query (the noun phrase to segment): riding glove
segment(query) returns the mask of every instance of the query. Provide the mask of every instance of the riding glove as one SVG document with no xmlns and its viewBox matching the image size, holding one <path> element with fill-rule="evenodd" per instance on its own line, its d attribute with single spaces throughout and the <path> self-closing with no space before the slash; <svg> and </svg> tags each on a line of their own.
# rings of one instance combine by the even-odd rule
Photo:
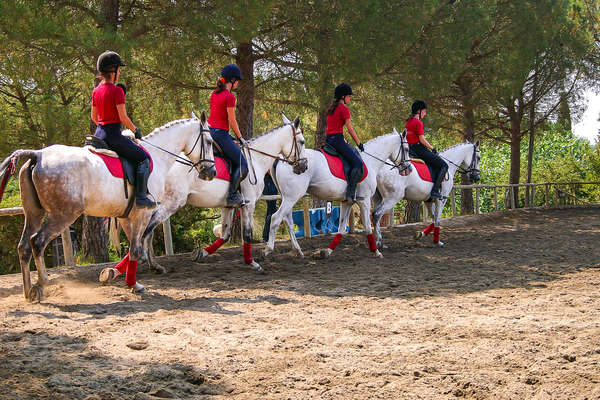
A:
<svg viewBox="0 0 600 400">
<path fill-rule="evenodd" d="M 139 128 L 136 128 L 134 134 L 136 139 L 140 139 L 142 138 L 142 134 Z"/>
<path fill-rule="evenodd" d="M 364 152 L 364 146 L 362 142 L 358 144 L 358 148 L 359 148 L 361 152 Z"/>
<path fill-rule="evenodd" d="M 437 154 L 438 152 L 436 148 L 434 146 L 431 151 L 432 151 L 433 154 Z"/>
<path fill-rule="evenodd" d="M 243 147 L 247 146 L 247 142 L 246 141 L 243 137 L 239 137 L 238 140 L 241 146 Z"/>
</svg>

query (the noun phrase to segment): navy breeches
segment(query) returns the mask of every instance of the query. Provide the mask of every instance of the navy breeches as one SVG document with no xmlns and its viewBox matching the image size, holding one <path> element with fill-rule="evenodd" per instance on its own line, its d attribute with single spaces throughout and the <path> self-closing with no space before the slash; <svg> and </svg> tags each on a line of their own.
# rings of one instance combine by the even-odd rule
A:
<svg viewBox="0 0 600 400">
<path fill-rule="evenodd" d="M 94 136 L 104 141 L 108 145 L 110 149 L 116 152 L 120 156 L 134 163 L 138 164 L 149 158 L 148 154 L 139 146 L 130 139 L 121 134 L 121 125 L 117 123 L 112 124 L 98 125 L 97 126 Z"/>
<path fill-rule="evenodd" d="M 222 129 L 210 128 L 210 133 L 212 138 L 219 146 L 231 164 L 232 170 L 240 168 L 240 175 L 242 180 L 247 176 L 248 170 L 247 162 L 239 147 L 235 143 L 228 131 Z"/>
<path fill-rule="evenodd" d="M 443 171 L 444 173 L 447 171 L 448 167 L 447 163 L 420 143 L 416 144 L 410 145 L 410 152 L 415 154 L 419 158 L 423 160 L 436 171 L 436 175 Z"/>
<path fill-rule="evenodd" d="M 352 170 L 361 169 L 363 161 L 360 157 L 348 143 L 344 140 L 343 133 L 339 133 L 335 134 L 331 134 L 327 135 L 326 140 L 327 143 L 335 148 L 352 166 Z"/>
</svg>

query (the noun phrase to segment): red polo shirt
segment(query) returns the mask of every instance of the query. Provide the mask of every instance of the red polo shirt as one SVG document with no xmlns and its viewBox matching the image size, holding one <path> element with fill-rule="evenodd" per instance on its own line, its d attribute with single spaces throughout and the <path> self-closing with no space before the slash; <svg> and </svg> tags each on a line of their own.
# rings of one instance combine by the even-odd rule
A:
<svg viewBox="0 0 600 400">
<path fill-rule="evenodd" d="M 406 122 L 405 128 L 407 132 L 406 138 L 408 145 L 419 143 L 419 135 L 424 135 L 424 129 L 422 121 L 417 118 L 413 118 Z"/>
<path fill-rule="evenodd" d="M 125 104 L 125 95 L 123 89 L 115 85 L 116 84 L 106 82 L 100 84 L 93 90 L 92 97 L 92 106 L 96 107 L 97 111 L 99 125 L 104 125 L 112 123 L 121 123 L 121 121 L 117 109 L 117 105 L 121 104 Z"/>
<path fill-rule="evenodd" d="M 224 90 L 219 93 L 215 91 L 211 94 L 210 101 L 210 112 L 208 122 L 211 128 L 223 129 L 224 130 L 229 130 L 229 126 L 227 108 L 235 107 L 236 100 L 234 94 L 227 90 Z"/>
<path fill-rule="evenodd" d="M 344 104 L 340 102 L 332 114 L 327 114 L 327 123 L 326 134 L 332 134 L 343 133 L 343 128 L 346 120 L 350 118 L 350 111 L 348 107 Z"/>
</svg>

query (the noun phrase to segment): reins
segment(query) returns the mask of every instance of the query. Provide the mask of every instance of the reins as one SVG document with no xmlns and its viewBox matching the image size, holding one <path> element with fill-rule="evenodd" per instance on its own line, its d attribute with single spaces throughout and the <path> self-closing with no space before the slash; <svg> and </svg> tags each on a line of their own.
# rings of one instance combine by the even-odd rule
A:
<svg viewBox="0 0 600 400">
<path fill-rule="evenodd" d="M 401 157 L 400 164 L 394 164 L 390 163 L 386 160 L 383 160 L 365 151 L 361 152 L 385 164 L 386 165 L 391 166 L 390 170 L 391 169 L 397 168 L 399 173 L 403 172 L 409 168 L 409 164 L 406 163 L 406 156 L 404 150 L 404 137 L 400 134 L 401 141 L 401 145 L 398 154 L 395 158 L 395 162 Z"/>
<path fill-rule="evenodd" d="M 457 167 L 458 171 L 463 174 L 466 174 L 474 172 L 479 172 L 479 168 L 474 168 L 476 154 L 477 150 L 476 151 L 476 147 L 473 143 L 473 154 L 472 158 L 471 163 L 468 169 L 464 169 L 464 168 L 445 157 L 439 153 L 436 155 L 454 166 Z"/>
</svg>

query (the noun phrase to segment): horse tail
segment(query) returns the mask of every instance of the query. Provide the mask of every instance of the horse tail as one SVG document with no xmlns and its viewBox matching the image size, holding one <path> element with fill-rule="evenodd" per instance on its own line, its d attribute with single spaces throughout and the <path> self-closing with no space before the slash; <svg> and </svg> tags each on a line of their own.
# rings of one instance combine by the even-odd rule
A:
<svg viewBox="0 0 600 400">
<path fill-rule="evenodd" d="M 271 177 L 273 181 L 276 186 L 278 193 L 282 194 L 281 193 L 276 176 L 276 169 L 279 162 L 279 159 L 276 159 L 271 169 L 270 170 Z"/>
<path fill-rule="evenodd" d="M 37 151 L 33 150 L 24 150 L 20 149 L 15 151 L 3 161 L 0 165 L 0 201 L 2 201 L 3 196 L 5 188 L 10 178 L 14 175 L 19 158 L 32 159 L 34 165 L 37 161 Z"/>
</svg>

